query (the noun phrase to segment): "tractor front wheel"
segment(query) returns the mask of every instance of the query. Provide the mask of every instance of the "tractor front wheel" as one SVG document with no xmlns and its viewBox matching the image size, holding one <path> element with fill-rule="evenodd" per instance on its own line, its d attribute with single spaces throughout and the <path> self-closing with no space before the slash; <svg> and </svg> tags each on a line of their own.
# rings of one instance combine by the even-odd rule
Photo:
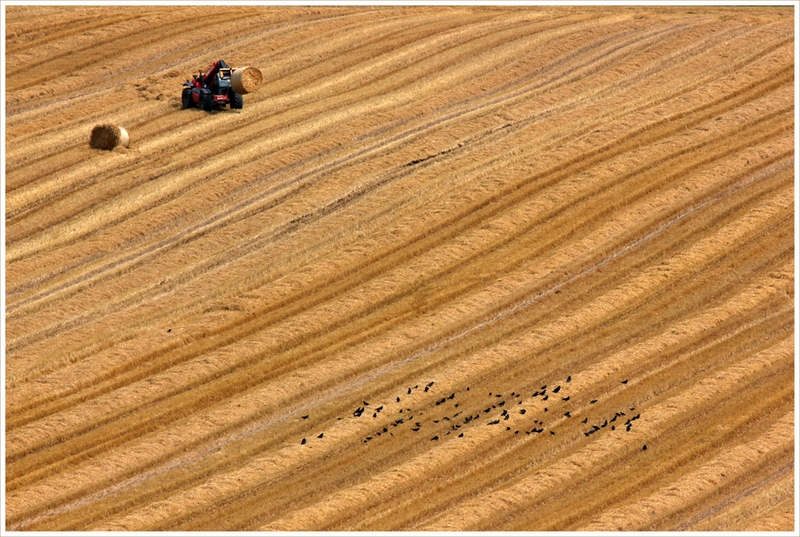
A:
<svg viewBox="0 0 800 537">
<path fill-rule="evenodd" d="M 203 110 L 208 112 L 212 111 L 213 107 L 213 96 L 211 92 L 206 90 L 201 93 L 201 103 Z"/>
<path fill-rule="evenodd" d="M 243 96 L 240 94 L 235 92 L 231 92 L 230 97 L 230 105 L 231 109 L 243 109 Z"/>
</svg>

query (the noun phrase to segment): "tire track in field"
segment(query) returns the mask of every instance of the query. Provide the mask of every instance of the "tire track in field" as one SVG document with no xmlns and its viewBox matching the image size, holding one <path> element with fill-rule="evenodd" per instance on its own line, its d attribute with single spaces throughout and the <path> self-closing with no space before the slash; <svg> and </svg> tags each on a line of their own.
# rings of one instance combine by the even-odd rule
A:
<svg viewBox="0 0 800 537">
<path fill-rule="evenodd" d="M 206 133 L 206 140 L 211 140 L 219 136 L 224 136 L 227 132 L 231 132 L 235 129 L 240 129 L 246 127 L 246 125 L 241 125 L 241 122 L 230 122 L 230 127 L 228 127 L 228 131 L 219 132 L 219 128 L 213 133 Z M 427 51 L 428 56 L 423 57 L 414 59 L 416 63 L 425 63 L 425 59 L 431 59 L 427 57 L 429 56 L 434 57 L 438 54 L 442 54 L 442 50 Z M 238 148 L 241 152 L 241 144 L 234 144 L 236 143 L 223 146 L 223 151 Z M 463 43 L 457 43 L 453 44 L 448 44 L 444 50 L 445 51 L 455 47 L 463 46 Z M 475 40 L 489 34 L 488 28 L 485 35 L 472 36 L 468 39 Z M 358 100 L 363 100 L 364 96 L 360 95 L 357 99 L 354 97 L 350 99 L 351 103 L 354 103 Z M 197 147 L 197 140 L 192 140 L 190 145 Z M 97 204 L 93 206 L 91 205 L 85 208 L 84 211 L 94 208 Z M 257 138 L 261 134 L 258 132 L 254 132 L 253 136 Z M 495 41 L 502 41 L 501 37 L 495 37 Z M 132 169 L 135 164 L 135 162 L 127 167 Z M 209 156 L 211 157 L 216 156 L 213 152 Z M 219 143 L 214 143 L 213 146 L 219 146 Z M 381 77 L 385 79 L 387 75 L 385 74 Z M 206 183 L 211 180 L 211 178 L 205 180 Z M 435 69 L 435 65 L 429 69 Z M 395 84 L 395 86 L 399 86 L 403 84 Z M 198 187 L 193 184 L 194 189 Z M 181 194 L 179 192 L 172 196 Z M 200 130 L 201 126 L 195 129 Z M 13 216 L 13 209 L 10 214 Z M 119 174 L 119 169 L 115 171 Z M 25 238 L 23 237 L 19 237 L 18 239 Z M 215 151 L 219 151 L 218 147 Z M 167 200 L 172 199 L 168 197 Z M 418 47 L 421 45 L 415 45 Z M 74 218 L 77 215 L 73 215 Z"/>
<path fill-rule="evenodd" d="M 473 378 L 473 380 L 474 380 L 474 379 Z"/>
<path fill-rule="evenodd" d="M 42 262 L 27 285 L 13 325 L 15 338 L 55 327 L 53 314 L 79 323 L 10 352 L 14 373 L 23 366 L 47 383 L 49 403 L 35 396 L 26 404 L 48 417 L 6 430 L 17 448 L 36 444 L 34 426 L 62 423 L 59 441 L 9 463 L 9 524 L 18 529 L 159 529 L 249 528 L 386 529 L 581 529 L 598 514 L 620 512 L 644 497 L 658 513 L 651 526 L 668 529 L 731 498 L 737 508 L 747 502 L 712 485 L 684 501 L 662 502 L 670 488 L 728 448 L 736 448 L 778 423 L 791 393 L 791 363 L 786 359 L 792 325 L 790 175 L 794 155 L 788 149 L 787 89 L 794 78 L 786 58 L 785 25 L 765 9 L 722 13 L 706 7 L 695 20 L 679 11 L 651 10 L 654 33 L 618 33 L 606 42 L 613 19 L 598 24 L 598 45 L 557 66 L 567 76 L 551 79 L 501 45 L 509 60 L 484 66 L 512 76 L 501 86 L 469 54 L 487 42 L 478 38 L 435 58 L 448 68 L 423 80 L 432 91 L 456 69 L 473 68 L 479 76 L 452 90 L 452 99 L 431 95 L 419 104 L 435 117 L 417 117 L 402 83 L 391 89 L 388 80 L 422 71 L 419 62 L 332 97 L 319 77 L 315 103 L 280 117 L 316 119 L 324 103 L 336 103 L 348 127 L 366 126 L 346 152 L 322 129 L 304 139 L 294 154 L 286 144 L 268 175 L 184 190 L 185 199 L 219 195 L 223 209 L 200 219 L 203 202 L 176 214 L 177 197 L 152 205 L 152 218 L 171 217 L 146 240 L 130 235 L 145 213 L 110 223 L 136 251 L 163 244 L 137 263 L 132 250 L 110 255 L 80 242 L 49 243 L 16 267 Z M 387 401 L 401 385 L 430 374 L 440 389 L 495 391 L 523 379 L 528 390 L 537 377 L 574 373 L 575 418 L 629 401 L 644 409 L 645 427 L 611 447 L 608 434 L 585 439 L 567 416 L 554 421 L 558 436 L 520 443 L 485 429 L 466 443 L 420 441 L 410 430 L 365 451 L 356 449 L 368 423 L 346 420 L 338 435 L 326 427 L 358 397 Z M 211 336 L 153 355 L 169 339 L 142 337 L 181 309 L 174 321 L 194 327 L 198 318 L 211 323 Z M 366 88 L 397 100 L 380 112 L 391 124 L 376 121 L 346 103 Z M 247 289 L 245 313 L 205 314 L 206 309 L 238 289 Z M 780 448 L 741 462 L 741 472 L 756 473 L 783 456 Z M 263 98 L 248 117 L 258 130 L 277 120 Z M 313 55 L 298 48 L 295 82 L 315 70 Z M 345 174 L 363 174 L 373 162 L 390 170 L 348 187 Z M 165 293 L 136 285 L 162 274 L 177 277 Z M 64 383 L 92 363 L 98 365 L 95 385 Z M 553 490 L 559 482 L 593 492 L 584 503 Z M 247 276 L 260 255 L 246 247 L 274 253 L 274 267 Z M 715 58 L 702 80 L 677 71 L 703 67 L 682 59 Z M 146 388 L 145 397 L 126 398 L 139 385 L 177 379 L 176 389 Z M 326 438 L 301 451 L 296 440 L 325 425 Z M 336 50 L 328 57 L 354 75 L 363 65 Z M 223 357 L 252 343 L 258 351 L 221 369 Z M 254 174 L 260 164 L 251 146 L 236 173 Z M 713 383 L 722 388 L 707 396 L 713 412 L 688 395 Z M 224 377 L 188 369 L 203 355 Z M 92 326 L 111 337 L 97 347 L 82 339 Z M 167 233 L 197 225 L 186 242 L 167 243 Z M 176 132 L 154 108 L 151 132 Z M 288 184 L 301 174 L 305 180 L 262 197 L 268 180 Z M 375 142 L 379 129 L 395 137 L 395 154 Z M 134 353 L 110 370 L 101 360 L 127 349 Z M 733 491 L 755 486 L 757 480 L 732 477 L 726 482 Z M 389 235 L 416 215 L 419 232 Z M 124 265 L 75 281 L 120 259 L 129 259 L 133 273 Z M 649 86 L 637 78 L 630 54 L 640 57 Z M 63 350 L 50 362 L 41 354 L 47 341 Z M 737 511 L 728 508 L 713 523 L 724 529 Z M 670 44 L 665 61 L 652 57 L 661 39 Z M 157 438 L 172 438 L 169 449 L 150 455 Z M 547 143 L 541 166 L 524 165 L 543 149 L 534 144 Z M 482 460 L 466 474 L 459 469 L 464 457 Z M 94 226 L 89 236 L 102 240 L 111 228 Z M 597 136 L 593 130 L 612 114 L 615 122 Z M 594 388 L 606 394 L 596 407 L 588 402 Z M 192 296 L 201 281 L 211 286 L 208 296 Z M 560 192 L 577 199 L 572 207 L 551 196 Z M 65 271 L 59 255 L 81 256 Z M 740 48 L 745 36 L 758 45 L 751 54 Z M 649 205 L 655 212 L 620 225 Z M 226 234 L 233 257 L 219 257 Z M 627 86 L 646 88 L 626 102 Z M 100 411 L 74 421 L 80 411 L 94 406 Z M 67 286 L 31 302 L 53 284 Z M 112 335 L 107 328 L 122 320 L 124 331 Z M 153 357 L 138 371 L 133 357 Z M 412 278 L 426 278 L 422 291 L 413 289 Z M 703 41 L 698 19 L 715 39 Z M 211 157 L 221 166 L 231 148 Z M 29 390 L 33 377 L 9 388 Z M 496 507 L 468 509 L 478 499 Z M 143 146 L 158 160 L 159 144 Z M 219 275 L 233 272 L 227 291 Z M 591 471 L 581 461 L 599 455 Z M 141 180 L 132 166 L 125 181 Z M 41 136 L 49 148 L 56 130 Z M 502 21 L 505 11 L 483 10 Z M 380 207 L 399 194 L 397 207 Z M 292 272 L 313 261 L 315 270 Z M 744 129 L 730 137 L 736 119 Z M 278 494 L 291 486 L 297 498 Z M 78 350 L 80 362 L 63 361 Z M 520 36 L 520 51 L 533 42 Z M 490 265 L 497 278 L 481 276 Z M 643 470 L 642 459 L 660 464 Z M 120 297 L 125 284 L 135 293 Z"/>
<path fill-rule="evenodd" d="M 173 53 L 170 61 L 166 61 L 165 55 L 170 55 L 170 51 L 159 55 L 152 55 L 125 66 L 119 74 L 103 85 L 92 85 L 89 89 L 73 90 L 66 95 L 62 94 L 58 97 L 50 99 L 39 99 L 40 104 L 34 105 L 27 103 L 17 108 L 16 103 L 12 103 L 6 114 L 11 117 L 39 110 L 56 102 L 60 99 L 67 98 L 75 99 L 94 95 L 122 85 L 124 80 L 130 80 L 130 70 L 142 68 L 146 65 L 154 65 L 156 60 L 161 60 L 156 66 L 140 71 L 140 76 L 151 75 L 163 71 L 165 66 L 175 68 L 190 62 L 195 63 L 199 57 L 206 56 L 213 50 L 218 52 L 248 40 L 258 40 L 259 35 L 247 37 L 230 37 L 224 40 L 221 46 L 218 41 L 214 47 L 205 42 L 200 49 L 188 56 L 182 55 L 175 59 Z M 345 13 L 331 15 L 322 19 L 335 19 L 350 16 Z M 227 17 L 223 14 L 223 19 Z M 195 45 L 196 49 L 200 45 Z"/>
</svg>

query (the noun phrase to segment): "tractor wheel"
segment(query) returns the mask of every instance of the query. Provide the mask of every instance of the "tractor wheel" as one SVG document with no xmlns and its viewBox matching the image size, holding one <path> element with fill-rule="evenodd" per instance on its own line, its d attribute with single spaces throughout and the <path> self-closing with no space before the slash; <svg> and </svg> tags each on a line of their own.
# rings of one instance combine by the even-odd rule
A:
<svg viewBox="0 0 800 537">
<path fill-rule="evenodd" d="M 230 105 L 231 109 L 243 109 L 243 96 L 240 94 L 235 92 L 231 92 L 230 99 Z"/>
<path fill-rule="evenodd" d="M 201 93 L 201 103 L 203 110 L 208 112 L 212 111 L 213 107 L 213 96 L 210 91 L 206 91 Z"/>
<path fill-rule="evenodd" d="M 187 109 L 193 107 L 192 94 L 191 96 L 192 90 L 189 88 L 187 88 L 182 91 L 182 95 L 181 99 L 182 109 Z"/>
</svg>

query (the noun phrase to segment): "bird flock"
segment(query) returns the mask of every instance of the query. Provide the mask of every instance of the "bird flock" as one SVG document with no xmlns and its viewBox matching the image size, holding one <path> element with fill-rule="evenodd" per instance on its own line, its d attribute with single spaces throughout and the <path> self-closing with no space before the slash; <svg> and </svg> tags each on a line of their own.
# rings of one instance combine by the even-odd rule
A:
<svg viewBox="0 0 800 537">
<path fill-rule="evenodd" d="M 627 406 L 616 411 L 611 415 L 590 417 L 591 412 L 578 404 L 568 392 L 571 375 L 560 383 L 543 385 L 528 397 L 514 390 L 507 394 L 489 392 L 484 403 L 476 403 L 474 391 L 468 399 L 470 408 L 466 408 L 458 393 L 443 394 L 430 405 L 430 398 L 426 397 L 423 405 L 415 405 L 419 392 L 426 393 L 436 391 L 435 381 L 407 387 L 403 393 L 394 397 L 394 403 L 371 404 L 368 400 L 362 400 L 353 411 L 350 419 L 368 419 L 375 422 L 374 430 L 362 439 L 365 444 L 390 436 L 404 427 L 430 441 L 437 442 L 450 435 L 463 439 L 469 429 L 482 423 L 515 435 L 535 435 L 547 433 L 553 437 L 557 434 L 555 422 L 560 418 L 573 421 L 573 414 L 586 414 L 584 418 L 574 420 L 581 424 L 583 435 L 588 437 L 604 429 L 630 432 L 636 420 L 640 419 L 641 413 L 633 414 L 636 406 Z M 562 429 L 569 423 L 560 419 L 557 428 Z M 593 398 L 588 405 L 594 405 L 599 401 Z M 315 438 L 323 439 L 324 432 L 320 432 Z M 303 438 L 300 443 L 305 446 L 309 439 Z M 470 387 L 466 387 L 463 393 L 470 392 Z M 624 386 L 628 383 L 626 379 L 621 381 Z M 310 415 L 303 415 L 302 419 L 308 419 Z"/>
</svg>

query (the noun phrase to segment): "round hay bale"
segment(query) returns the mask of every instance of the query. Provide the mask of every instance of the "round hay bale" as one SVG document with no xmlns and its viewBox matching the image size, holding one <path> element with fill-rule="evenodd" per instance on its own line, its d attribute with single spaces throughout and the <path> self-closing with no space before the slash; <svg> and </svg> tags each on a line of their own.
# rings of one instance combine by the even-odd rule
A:
<svg viewBox="0 0 800 537">
<path fill-rule="evenodd" d="M 258 68 L 250 66 L 240 68 L 236 68 L 232 71 L 231 78 L 231 85 L 235 92 L 242 94 L 252 93 L 258 90 L 261 86 L 263 82 L 263 76 L 261 72 Z"/>
<path fill-rule="evenodd" d="M 120 145 L 124 147 L 128 147 L 130 139 L 128 132 L 125 129 L 112 124 L 97 125 L 92 129 L 90 137 L 90 147 L 105 150 L 111 150 Z"/>
</svg>

